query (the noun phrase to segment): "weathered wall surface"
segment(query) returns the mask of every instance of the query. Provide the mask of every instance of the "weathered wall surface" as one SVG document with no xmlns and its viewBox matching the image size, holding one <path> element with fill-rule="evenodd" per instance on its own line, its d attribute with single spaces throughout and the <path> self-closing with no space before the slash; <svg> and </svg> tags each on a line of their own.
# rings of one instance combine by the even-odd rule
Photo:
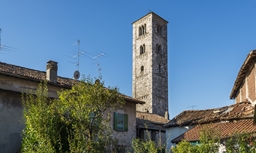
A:
<svg viewBox="0 0 256 153">
<path fill-rule="evenodd" d="M 170 149 L 174 146 L 176 145 L 170 142 L 172 141 L 172 140 L 180 135 L 193 128 L 195 126 L 182 126 L 178 127 L 174 127 L 168 128 L 166 130 L 166 145 L 167 153 L 170 153 Z"/>
<path fill-rule="evenodd" d="M 36 90 L 38 86 L 38 82 L 28 80 L 24 79 L 20 79 L 15 77 L 0 75 L 0 119 L 1 117 L 0 124 L 0 152 L 3 153 L 13 153 L 20 149 L 21 145 L 21 139 L 22 141 L 21 135 L 22 131 L 24 128 L 23 115 L 23 111 L 21 99 L 21 92 L 25 93 L 29 90 L 34 91 Z M 49 85 L 48 87 L 49 89 L 49 96 L 52 97 L 56 98 L 57 96 L 57 91 L 61 90 L 61 88 Z"/>
<path fill-rule="evenodd" d="M 256 70 L 255 65 L 252 65 L 252 67 L 246 76 L 244 81 L 240 88 L 238 93 L 235 99 L 237 104 L 238 103 L 245 101 L 249 101 L 253 103 L 254 104 L 256 104 Z"/>
<path fill-rule="evenodd" d="M 136 138 L 136 104 L 134 103 L 126 102 L 126 103 L 123 107 L 114 109 L 115 110 L 111 110 L 110 114 L 111 118 L 110 125 L 111 129 L 113 129 L 113 117 L 114 112 L 116 112 L 124 114 L 128 114 L 128 131 L 122 132 L 118 132 L 114 130 L 113 130 L 113 134 L 114 138 L 117 138 L 118 140 L 119 145 L 130 146 L 133 138 Z"/>
<path fill-rule="evenodd" d="M 23 128 L 24 130 L 24 125 L 22 119 L 23 115 L 23 111 L 21 103 L 21 97 L 20 93 L 2 90 L 0 90 L 0 141 L 0 152 L 3 153 L 14 153 L 20 149 L 21 145 L 22 136 L 21 134 Z"/>
</svg>

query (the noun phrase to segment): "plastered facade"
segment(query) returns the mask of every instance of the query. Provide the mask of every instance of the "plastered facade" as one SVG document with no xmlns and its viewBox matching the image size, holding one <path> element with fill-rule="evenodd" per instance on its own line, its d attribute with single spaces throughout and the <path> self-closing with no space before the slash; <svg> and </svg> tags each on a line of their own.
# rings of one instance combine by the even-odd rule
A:
<svg viewBox="0 0 256 153">
<path fill-rule="evenodd" d="M 237 94 L 235 99 L 236 103 L 239 103 L 244 101 L 248 101 L 254 103 L 252 104 L 256 104 L 256 80 L 255 82 L 256 78 L 256 70 L 255 65 L 254 63 L 251 67 L 250 71 L 248 71 L 246 76 L 244 80 L 243 79 L 243 83 L 240 88 L 238 93 Z"/>
<path fill-rule="evenodd" d="M 23 119 L 23 110 L 21 98 L 21 93 L 25 93 L 29 90 L 34 91 L 38 88 L 38 82 L 5 75 L 0 75 L 0 119 L 1 117 L 0 124 L 0 153 L 14 153 L 18 151 L 21 147 L 22 135 L 22 131 L 25 127 Z M 113 137 L 118 139 L 119 145 L 127 146 L 131 146 L 131 140 L 136 137 L 136 103 L 132 102 L 127 102 L 123 107 L 109 110 L 111 115 L 110 127 L 113 128 L 113 112 L 128 114 L 128 131 L 124 132 L 119 132 L 113 131 Z M 49 97 L 57 98 L 57 92 L 67 88 L 62 88 L 58 86 L 48 85 Z"/>
<path fill-rule="evenodd" d="M 168 22 L 152 12 L 138 20 L 133 23 L 133 84 L 132 82 L 133 89 L 132 93 L 134 98 L 147 102 L 143 105 L 137 105 L 137 111 L 146 112 L 157 114 L 163 116 L 165 115 L 165 111 L 168 111 L 168 63 L 167 56 L 168 58 L 167 39 L 167 24 Z M 146 29 L 144 34 L 140 34 L 139 28 L 142 26 Z M 145 46 L 145 52 L 141 54 L 141 46 Z"/>
<path fill-rule="evenodd" d="M 29 90 L 33 91 L 37 90 L 38 82 L 28 80 L 24 79 L 17 79 L 19 78 L 4 75 L 0 75 L 0 119 L 1 117 L 0 124 L 0 152 L 3 153 L 14 153 L 18 151 L 20 149 L 21 145 L 22 135 L 22 131 L 25 127 L 23 117 L 23 111 L 21 97 L 21 93 L 25 93 Z M 49 86 L 49 97 L 57 98 L 57 91 L 62 89 L 53 86 Z"/>
<path fill-rule="evenodd" d="M 118 132 L 114 130 L 113 131 L 113 138 L 119 139 L 118 140 L 118 144 L 122 146 L 130 147 L 131 145 L 132 139 L 136 138 L 136 105 L 137 104 L 133 103 L 126 102 L 124 106 L 120 108 L 117 108 L 113 110 L 110 110 L 110 118 L 111 116 L 110 124 L 110 128 L 111 126 L 113 130 L 113 126 L 114 112 L 115 112 L 123 114 L 128 114 L 128 131 Z"/>
</svg>

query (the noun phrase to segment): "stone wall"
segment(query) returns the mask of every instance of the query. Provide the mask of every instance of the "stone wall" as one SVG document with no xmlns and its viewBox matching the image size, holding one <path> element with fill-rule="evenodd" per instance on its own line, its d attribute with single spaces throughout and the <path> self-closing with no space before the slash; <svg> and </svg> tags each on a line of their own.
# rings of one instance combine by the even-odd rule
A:
<svg viewBox="0 0 256 153">
<path fill-rule="evenodd" d="M 167 40 L 167 22 L 157 15 L 153 13 L 150 13 L 133 23 L 133 89 L 132 93 L 134 98 L 147 102 L 143 106 L 137 105 L 137 111 L 153 113 L 163 116 L 168 109 L 168 64 L 167 57 L 168 59 Z M 139 27 L 146 26 L 146 33 L 139 36 Z M 140 51 L 140 46 L 145 44 L 145 53 L 141 54 Z M 159 53 L 157 45 L 161 45 L 161 49 Z M 144 68 L 143 72 L 141 69 L 142 65 Z M 157 30 L 161 26 L 161 31 Z"/>
</svg>

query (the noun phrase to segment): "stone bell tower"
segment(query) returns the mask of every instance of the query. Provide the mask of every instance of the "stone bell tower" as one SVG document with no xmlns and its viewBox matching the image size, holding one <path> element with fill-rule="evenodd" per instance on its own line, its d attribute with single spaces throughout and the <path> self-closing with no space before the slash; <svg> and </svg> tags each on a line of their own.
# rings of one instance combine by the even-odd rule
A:
<svg viewBox="0 0 256 153">
<path fill-rule="evenodd" d="M 167 37 L 167 26 L 168 22 L 153 12 L 150 12 L 144 16 L 136 21 L 132 23 L 133 27 L 133 67 L 132 90 L 132 97 L 146 102 L 146 104 L 142 105 L 137 105 L 137 111 L 153 113 L 158 115 L 165 116 L 165 112 L 168 111 L 168 60 Z"/>
</svg>

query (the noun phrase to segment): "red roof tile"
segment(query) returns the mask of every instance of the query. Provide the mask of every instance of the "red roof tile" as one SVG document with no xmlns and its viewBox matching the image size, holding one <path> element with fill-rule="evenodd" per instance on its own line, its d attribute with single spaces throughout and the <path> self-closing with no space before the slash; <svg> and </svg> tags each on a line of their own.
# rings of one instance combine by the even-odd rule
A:
<svg viewBox="0 0 256 153">
<path fill-rule="evenodd" d="M 244 118 L 242 119 L 254 117 L 253 116 L 254 110 L 254 108 L 250 102 L 243 102 L 236 104 L 219 108 L 202 110 L 190 110 L 184 111 L 177 116 L 173 118 L 170 122 L 164 125 L 166 127 L 171 127 L 189 125 L 193 125 L 206 123 L 223 121 Z"/>
<path fill-rule="evenodd" d="M 242 134 L 243 133 L 249 133 L 256 132 L 256 125 L 253 125 L 253 119 L 246 119 L 242 120 L 239 120 L 231 122 L 226 122 L 222 123 L 222 122 L 217 123 L 213 123 L 198 125 L 179 136 L 174 139 L 170 142 L 175 143 L 182 141 L 182 140 L 191 141 L 199 141 L 200 135 L 200 131 L 204 130 L 202 129 L 216 130 L 217 133 L 220 138 L 226 138 L 238 133 Z"/>
</svg>

